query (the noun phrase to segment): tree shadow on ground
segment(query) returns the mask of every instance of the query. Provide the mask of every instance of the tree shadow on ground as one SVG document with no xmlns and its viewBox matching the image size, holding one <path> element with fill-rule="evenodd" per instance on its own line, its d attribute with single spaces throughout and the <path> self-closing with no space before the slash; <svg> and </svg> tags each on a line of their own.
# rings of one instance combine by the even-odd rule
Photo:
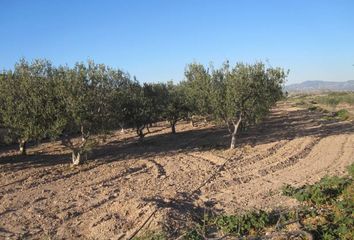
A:
<svg viewBox="0 0 354 240">
<path fill-rule="evenodd" d="M 150 158 L 158 156 L 171 156 L 179 152 L 208 151 L 217 149 L 221 150 L 229 148 L 230 136 L 228 130 L 224 127 L 215 127 L 182 131 L 175 134 L 167 133 L 158 134 L 157 132 L 167 128 L 161 126 L 151 130 L 156 134 L 152 135 L 148 135 L 141 141 L 136 137 L 130 137 L 120 141 L 116 141 L 108 142 L 95 148 L 89 156 L 87 163 L 94 162 L 99 165 L 109 162 L 134 159 L 139 158 Z M 305 110 L 300 110 L 283 112 L 279 110 L 274 110 L 267 119 L 259 125 L 252 127 L 245 132 L 239 134 L 237 141 L 238 146 L 250 145 L 252 146 L 286 140 L 290 140 L 296 137 L 304 137 L 308 136 L 319 137 L 325 137 L 333 135 L 354 133 L 354 128 L 352 122 L 339 122 L 322 120 L 326 115 L 316 111 Z M 23 169 L 29 167 L 43 167 L 70 163 L 71 158 L 69 154 L 60 154 L 52 155 L 45 153 L 34 154 L 36 155 L 24 156 L 8 156 L 0 157 L 0 166 L 9 164 L 16 169 Z"/>
<path fill-rule="evenodd" d="M 180 192 L 175 198 L 171 199 L 163 199 L 159 197 L 143 198 L 144 201 L 148 203 L 152 203 L 156 206 L 158 210 L 164 211 L 163 228 L 163 232 L 169 233 L 169 237 L 177 237 L 180 233 L 181 230 L 189 229 L 194 227 L 196 225 L 202 226 L 204 221 L 206 217 L 215 216 L 221 214 L 223 210 L 215 208 L 216 202 L 210 201 L 205 202 L 200 205 L 196 203 L 197 195 L 190 195 L 190 193 Z"/>
<path fill-rule="evenodd" d="M 96 156 L 106 156 L 108 161 L 114 159 L 115 154 L 124 154 L 126 158 L 165 156 L 173 155 L 177 152 L 208 151 L 215 149 L 224 150 L 228 149 L 230 140 L 230 135 L 228 131 L 225 127 L 210 127 L 212 128 L 190 130 L 181 132 L 175 134 L 167 133 L 150 136 L 146 136 L 143 141 L 131 141 L 117 148 L 115 145 L 108 144 L 100 147 L 95 150 Z M 350 122 L 327 121 L 322 119 L 325 115 L 318 112 L 310 112 L 307 110 L 297 110 L 284 115 L 272 115 L 262 123 L 249 129 L 246 132 L 240 133 L 237 141 L 239 146 L 248 145 L 252 146 L 276 142 L 283 140 L 291 140 L 297 137 L 305 137 L 309 136 L 321 138 L 334 135 L 354 133 L 354 125 Z"/>
<path fill-rule="evenodd" d="M 57 165 L 66 164 L 70 162 L 71 156 L 70 154 L 54 154 L 38 153 L 34 153 L 36 154 L 22 155 L 17 154 L 13 155 L 0 157 L 0 169 L 5 172 L 7 170 L 16 171 L 21 170 L 27 168 L 48 167 Z"/>
</svg>

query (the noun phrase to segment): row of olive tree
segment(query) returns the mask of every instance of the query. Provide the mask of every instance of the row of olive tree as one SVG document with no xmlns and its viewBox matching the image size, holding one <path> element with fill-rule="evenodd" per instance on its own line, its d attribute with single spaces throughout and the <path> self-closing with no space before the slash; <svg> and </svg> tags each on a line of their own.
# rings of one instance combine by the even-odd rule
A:
<svg viewBox="0 0 354 240">
<path fill-rule="evenodd" d="M 30 141 L 37 141 L 49 138 L 53 139 L 60 138 L 63 144 L 71 149 L 73 165 L 81 163 L 82 155 L 93 141 L 91 136 L 95 134 L 104 134 L 113 129 L 120 127 L 135 127 L 140 138 L 144 137 L 144 129 L 150 124 L 164 119 L 171 122 L 172 131 L 175 132 L 175 123 L 183 116 L 178 112 L 184 110 L 180 107 L 185 105 L 179 91 L 179 87 L 171 83 L 165 84 L 146 84 L 142 85 L 123 71 L 110 68 L 102 64 L 96 64 L 91 61 L 85 63 L 78 63 L 73 67 L 64 66 L 54 67 L 48 60 L 35 60 L 30 63 L 24 60 L 20 60 L 11 71 L 4 71 L 0 76 L 0 123 L 7 129 L 10 136 L 18 140 L 21 154 L 26 154 L 26 144 Z"/>
<path fill-rule="evenodd" d="M 118 69 L 113 69 L 102 64 L 96 64 L 90 60 L 86 63 L 78 63 L 73 67 L 64 66 L 54 67 L 48 60 L 35 60 L 30 63 L 21 59 L 15 66 L 13 70 L 3 72 L 0 76 L 0 123 L 9 130 L 10 134 L 18 140 L 21 153 L 26 154 L 26 142 L 31 141 L 36 141 L 48 138 L 54 139 L 60 138 L 63 144 L 71 149 L 73 165 L 79 164 L 83 153 L 92 141 L 91 135 L 96 134 L 104 134 L 113 129 L 130 127 L 135 128 L 138 136 L 142 139 L 146 135 L 145 129 L 155 122 L 165 120 L 170 123 L 172 133 L 176 132 L 176 124 L 179 120 L 196 115 L 209 116 L 215 119 L 224 121 L 229 127 L 232 137 L 231 149 L 235 147 L 236 141 L 236 135 L 240 125 L 246 127 L 261 120 L 275 102 L 282 97 L 282 86 L 287 74 L 280 68 L 266 68 L 261 62 L 253 65 L 238 64 L 232 69 L 227 62 L 219 69 L 207 69 L 202 65 L 193 63 L 187 66 L 185 74 L 186 79 L 179 84 L 167 83 L 146 83 L 142 85 L 128 74 Z"/>
<path fill-rule="evenodd" d="M 186 79 L 182 84 L 185 86 L 189 102 L 195 102 L 194 111 L 202 115 L 211 115 L 215 119 L 223 122 L 227 125 L 231 135 L 231 141 L 230 148 L 235 148 L 236 144 L 236 136 L 240 127 L 246 128 L 250 125 L 258 123 L 269 111 L 272 106 L 283 97 L 282 87 L 289 73 L 280 68 L 268 68 L 262 63 L 256 63 L 252 65 L 240 63 L 236 64 L 232 69 L 227 61 L 220 69 L 206 68 L 202 65 L 194 63 L 188 66 L 185 73 Z"/>
</svg>

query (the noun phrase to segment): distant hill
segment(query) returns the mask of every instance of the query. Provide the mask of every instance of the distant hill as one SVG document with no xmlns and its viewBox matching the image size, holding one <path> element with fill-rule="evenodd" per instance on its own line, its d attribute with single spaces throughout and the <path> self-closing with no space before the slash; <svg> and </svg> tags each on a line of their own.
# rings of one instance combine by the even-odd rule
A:
<svg viewBox="0 0 354 240">
<path fill-rule="evenodd" d="M 313 92 L 334 91 L 354 91 L 354 80 L 350 80 L 345 82 L 334 82 L 326 81 L 317 80 L 313 81 L 307 81 L 300 83 L 296 84 L 292 84 L 285 86 L 285 90 L 289 92 Z"/>
</svg>

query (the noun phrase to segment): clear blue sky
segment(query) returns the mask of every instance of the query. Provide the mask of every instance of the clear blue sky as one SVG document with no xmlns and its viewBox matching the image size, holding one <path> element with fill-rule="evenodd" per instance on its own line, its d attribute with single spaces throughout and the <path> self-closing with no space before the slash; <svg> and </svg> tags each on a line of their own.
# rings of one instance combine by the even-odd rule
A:
<svg viewBox="0 0 354 240">
<path fill-rule="evenodd" d="M 123 1 L 55 0 L 36 1 L 0 0 L 0 28 L 1 32 L 0 43 L 0 69 L 10 69 L 21 56 L 30 60 L 34 58 L 48 58 L 55 64 L 71 64 L 90 58 L 99 63 L 105 63 L 113 67 L 118 67 L 129 72 L 141 81 L 166 81 L 172 79 L 176 81 L 182 80 L 186 64 L 196 61 L 205 64 L 212 62 L 218 67 L 226 58 L 233 63 L 238 61 L 251 62 L 259 60 L 268 61 L 273 66 L 279 66 L 290 69 L 289 83 L 318 79 L 340 81 L 354 79 L 354 0 L 277 0 L 242 0 L 175 0 L 147 1 L 127 0 Z"/>
</svg>

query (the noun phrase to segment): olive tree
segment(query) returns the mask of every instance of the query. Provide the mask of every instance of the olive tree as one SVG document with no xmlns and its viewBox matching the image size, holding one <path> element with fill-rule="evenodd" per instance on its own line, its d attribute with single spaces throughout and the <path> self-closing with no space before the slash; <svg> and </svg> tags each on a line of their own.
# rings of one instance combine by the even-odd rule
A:
<svg viewBox="0 0 354 240">
<path fill-rule="evenodd" d="M 143 88 L 144 94 L 145 108 L 146 106 L 147 122 L 150 127 L 152 123 L 156 123 L 158 121 L 162 120 L 163 116 L 163 114 L 167 106 L 167 103 L 169 94 L 166 84 L 160 83 L 144 83 Z"/>
<path fill-rule="evenodd" d="M 144 90 L 138 81 L 134 78 L 133 80 L 129 80 L 123 88 L 117 90 L 116 95 L 120 99 L 119 108 L 120 114 L 119 121 L 124 123 L 124 125 L 135 128 L 136 132 L 140 139 L 143 139 L 145 135 L 144 130 L 146 126 L 149 121 L 149 104 L 144 96 Z"/>
<path fill-rule="evenodd" d="M 212 114 L 216 120 L 220 120 L 227 124 L 229 130 L 231 135 L 231 141 L 230 148 L 236 148 L 236 137 L 241 125 L 245 127 L 259 122 L 269 111 L 272 106 L 283 96 L 282 89 L 282 85 L 285 81 L 287 76 L 287 72 L 280 68 L 266 68 L 263 63 L 248 64 L 238 63 L 231 69 L 227 60 L 219 70 L 212 67 L 210 72 L 202 65 L 194 63 L 187 67 L 185 84 L 188 90 L 187 94 L 196 104 L 197 112 L 201 114 Z"/>
<path fill-rule="evenodd" d="M 288 74 L 282 69 L 278 68 L 266 68 L 263 63 L 257 63 L 252 65 L 248 64 L 239 63 L 231 70 L 226 62 L 221 70 L 213 71 L 213 81 L 216 91 L 211 95 L 214 100 L 214 109 L 216 116 L 224 121 L 228 126 L 231 136 L 231 140 L 230 149 L 236 148 L 236 138 L 240 125 L 248 126 L 260 122 L 269 111 L 272 106 L 282 97 L 282 86 Z"/>
<path fill-rule="evenodd" d="M 131 127 L 131 110 L 132 106 L 130 105 L 130 101 L 131 93 L 134 89 L 139 88 L 139 83 L 135 81 L 131 80 L 130 75 L 120 70 L 112 71 L 110 74 L 112 79 L 115 79 L 115 86 L 112 93 L 110 100 L 111 114 L 112 114 L 111 125 L 113 128 L 121 128 L 122 133 L 126 127 Z"/>
<path fill-rule="evenodd" d="M 138 83 L 137 83 L 132 86 L 130 93 L 130 97 L 128 99 L 128 107 L 127 105 L 128 114 L 127 119 L 135 129 L 137 134 L 141 140 L 143 139 L 145 135 L 144 130 L 146 126 L 149 121 L 149 113 L 148 115 L 149 108 L 148 106 L 149 104 L 144 96 L 144 91 L 140 84 Z"/>
<path fill-rule="evenodd" d="M 192 125 L 194 125 L 192 115 L 198 115 L 207 116 L 213 113 L 211 102 L 210 94 L 212 93 L 213 88 L 210 74 L 209 73 L 209 69 L 205 68 L 202 64 L 194 63 L 187 65 L 184 75 L 185 75 L 185 80 L 181 84 L 185 90 L 185 95 L 189 110 L 189 116 L 191 120 Z"/>
<path fill-rule="evenodd" d="M 173 82 L 168 82 L 167 87 L 168 93 L 167 100 L 167 104 L 164 111 L 164 116 L 166 120 L 170 123 L 172 133 L 176 133 L 176 131 L 175 127 L 177 122 L 182 119 L 187 117 L 189 110 L 185 92 L 184 93 L 184 88 L 180 85 L 174 85 Z"/>
<path fill-rule="evenodd" d="M 46 60 L 35 60 L 30 63 L 22 58 L 15 66 L 13 71 L 2 72 L 0 79 L 0 113 L 2 125 L 8 129 L 8 133 L 14 138 L 18 140 L 20 153 L 26 155 L 26 145 L 28 141 L 38 141 L 58 134 L 65 123 L 64 119 L 60 117 L 60 109 L 62 107 L 57 86 L 57 80 L 54 76 L 55 70 L 50 62 Z"/>
<path fill-rule="evenodd" d="M 102 64 L 96 64 L 89 60 L 87 64 L 81 63 L 77 63 L 73 68 L 63 67 L 58 68 L 57 77 L 61 79 L 61 95 L 65 102 L 65 109 L 62 109 L 62 115 L 66 120 L 66 125 L 62 130 L 63 134 L 62 141 L 65 146 L 69 147 L 72 153 L 72 161 L 73 165 L 78 165 L 82 161 L 81 156 L 87 149 L 89 143 L 93 141 L 91 138 L 93 134 L 103 134 L 110 130 L 113 115 L 111 111 L 111 101 L 117 80 L 111 69 Z M 79 141 L 75 141 L 78 133 L 80 137 Z"/>
</svg>

